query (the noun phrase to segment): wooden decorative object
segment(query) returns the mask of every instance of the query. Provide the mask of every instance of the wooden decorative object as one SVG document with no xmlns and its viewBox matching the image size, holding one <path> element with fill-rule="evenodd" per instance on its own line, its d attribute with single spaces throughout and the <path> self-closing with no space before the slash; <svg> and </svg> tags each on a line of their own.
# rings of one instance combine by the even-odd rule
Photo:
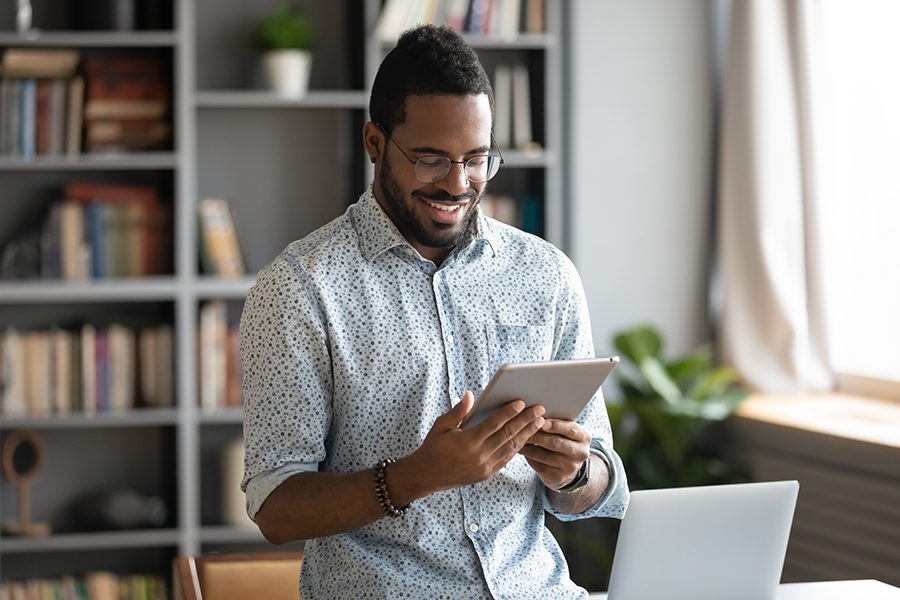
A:
<svg viewBox="0 0 900 600">
<path fill-rule="evenodd" d="M 31 486 L 43 467 L 45 455 L 43 442 L 34 432 L 18 430 L 9 434 L 2 446 L 2 469 L 5 476 L 17 489 L 19 493 L 19 520 L 11 520 L 4 523 L 4 532 L 11 535 L 28 536 L 35 537 L 49 535 L 51 530 L 49 523 L 31 521 L 31 509 L 30 492 Z M 28 464 L 16 464 L 15 455 L 20 452 L 20 462 L 22 453 L 30 452 L 23 461 Z"/>
</svg>

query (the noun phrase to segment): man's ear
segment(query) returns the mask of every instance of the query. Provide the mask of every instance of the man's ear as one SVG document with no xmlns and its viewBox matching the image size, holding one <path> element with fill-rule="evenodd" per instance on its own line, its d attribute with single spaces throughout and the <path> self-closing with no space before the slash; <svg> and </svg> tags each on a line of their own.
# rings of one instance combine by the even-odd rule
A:
<svg viewBox="0 0 900 600">
<path fill-rule="evenodd" d="M 365 148 L 370 160 L 373 164 L 380 159 L 384 149 L 385 137 L 383 131 L 374 123 L 369 121 L 364 124 L 363 133 L 363 139 Z"/>
</svg>

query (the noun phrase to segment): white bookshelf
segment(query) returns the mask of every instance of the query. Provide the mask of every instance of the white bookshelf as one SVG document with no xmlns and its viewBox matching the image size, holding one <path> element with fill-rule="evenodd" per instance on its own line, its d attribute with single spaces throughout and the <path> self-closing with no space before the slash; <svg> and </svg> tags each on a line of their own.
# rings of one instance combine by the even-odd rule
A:
<svg viewBox="0 0 900 600">
<path fill-rule="evenodd" d="M 34 519 L 49 519 L 64 508 L 68 497 L 88 491 L 78 474 L 86 469 L 93 485 L 142 485 L 169 500 L 170 525 L 162 529 L 115 532 L 60 532 L 43 539 L 14 538 L 0 534 L 0 579 L 13 579 L 106 568 L 144 570 L 167 575 L 172 556 L 210 551 L 265 549 L 268 545 L 256 529 L 222 525 L 214 507 L 218 489 L 203 489 L 204 482 L 218 481 L 216 448 L 241 433 L 241 410 L 206 411 L 198 407 L 197 338 L 200 306 L 211 300 L 226 300 L 230 319 L 235 322 L 257 272 L 289 242 L 298 239 L 346 210 L 371 180 L 371 168 L 362 149 L 360 128 L 367 117 L 369 87 L 387 46 L 371 36 L 382 4 L 379 0 L 346 0 L 330 3 L 302 1 L 323 29 L 314 63 L 311 92 L 301 100 L 284 100 L 260 89 L 251 76 L 255 54 L 244 42 L 245 26 L 276 5 L 278 0 L 173 0 L 172 30 L 123 32 L 50 30 L 26 37 L 10 31 L 13 24 L 0 15 L 0 47 L 74 47 L 90 54 L 118 51 L 161 52 L 172 57 L 174 147 L 169 151 L 23 160 L 0 156 L 0 189 L 14 191 L 0 200 L 0 221 L 22 217 L 33 198 L 47 205 L 46 185 L 86 176 L 101 181 L 154 181 L 172 196 L 172 273 L 156 277 L 81 282 L 0 280 L 0 326 L 38 327 L 105 314 L 160 313 L 174 325 L 176 360 L 174 404 L 172 408 L 135 410 L 128 413 L 1 419 L 0 438 L 17 429 L 33 429 L 46 438 L 49 460 L 57 464 L 38 480 L 34 494 L 49 499 L 35 504 Z M 468 37 L 489 68 L 499 61 L 523 60 L 534 70 L 532 95 L 542 99 L 533 109 L 542 148 L 536 152 L 504 150 L 505 166 L 491 186 L 492 191 L 541 197 L 545 238 L 564 248 L 562 179 L 561 4 L 548 1 L 547 32 L 506 38 Z M 196 203 L 202 197 L 226 197 L 232 205 L 249 273 L 244 277 L 226 281 L 202 274 L 198 269 Z M 0 483 L 0 517 L 16 517 L 15 495 L 6 479 Z M 0 225 L 0 245 L 15 232 L 14 224 Z M 81 463 L 88 454 L 100 461 L 97 465 Z"/>
</svg>

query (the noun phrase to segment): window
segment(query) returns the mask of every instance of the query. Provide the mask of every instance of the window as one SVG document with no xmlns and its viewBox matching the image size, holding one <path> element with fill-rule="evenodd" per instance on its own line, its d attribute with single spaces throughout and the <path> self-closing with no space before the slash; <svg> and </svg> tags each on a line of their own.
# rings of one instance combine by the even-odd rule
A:
<svg viewBox="0 0 900 600">
<path fill-rule="evenodd" d="M 854 2 L 819 3 L 819 22 L 813 25 L 813 50 L 818 59 L 815 107 L 815 142 L 818 170 L 819 221 L 822 238 L 823 282 L 830 360 L 837 374 L 850 374 L 900 381 L 900 69 L 900 36 L 896 36 L 896 24 L 900 22 L 900 4 L 894 0 L 865 0 Z"/>
</svg>

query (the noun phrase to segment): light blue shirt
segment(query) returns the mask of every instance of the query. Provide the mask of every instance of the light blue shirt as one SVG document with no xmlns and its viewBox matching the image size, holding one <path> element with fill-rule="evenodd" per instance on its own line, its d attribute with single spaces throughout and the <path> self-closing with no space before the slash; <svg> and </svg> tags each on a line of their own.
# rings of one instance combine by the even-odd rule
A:
<svg viewBox="0 0 900 600">
<path fill-rule="evenodd" d="M 370 189 L 345 214 L 289 247 L 261 272 L 246 301 L 241 326 L 244 385 L 245 487 L 249 515 L 254 516 L 267 496 L 288 477 L 302 471 L 353 472 L 372 468 L 381 458 L 406 456 L 418 448 L 436 419 L 457 403 L 467 389 L 478 394 L 503 362 L 593 357 L 588 313 L 580 279 L 570 260 L 547 242 L 479 214 L 463 241 L 438 268 L 413 249 L 378 205 Z M 614 451 L 606 409 L 599 391 L 578 420 L 593 433 L 592 449 L 610 464 L 611 486 L 596 505 L 582 515 L 558 515 L 546 500 L 548 492 L 520 454 L 489 481 L 437 493 L 415 502 L 403 518 L 385 518 L 349 532 L 306 542 L 300 589 L 305 600 L 348 598 L 587 598 L 587 593 L 570 580 L 563 553 L 544 524 L 545 509 L 563 520 L 600 516 L 622 518 L 629 495 L 621 461 Z"/>
</svg>

